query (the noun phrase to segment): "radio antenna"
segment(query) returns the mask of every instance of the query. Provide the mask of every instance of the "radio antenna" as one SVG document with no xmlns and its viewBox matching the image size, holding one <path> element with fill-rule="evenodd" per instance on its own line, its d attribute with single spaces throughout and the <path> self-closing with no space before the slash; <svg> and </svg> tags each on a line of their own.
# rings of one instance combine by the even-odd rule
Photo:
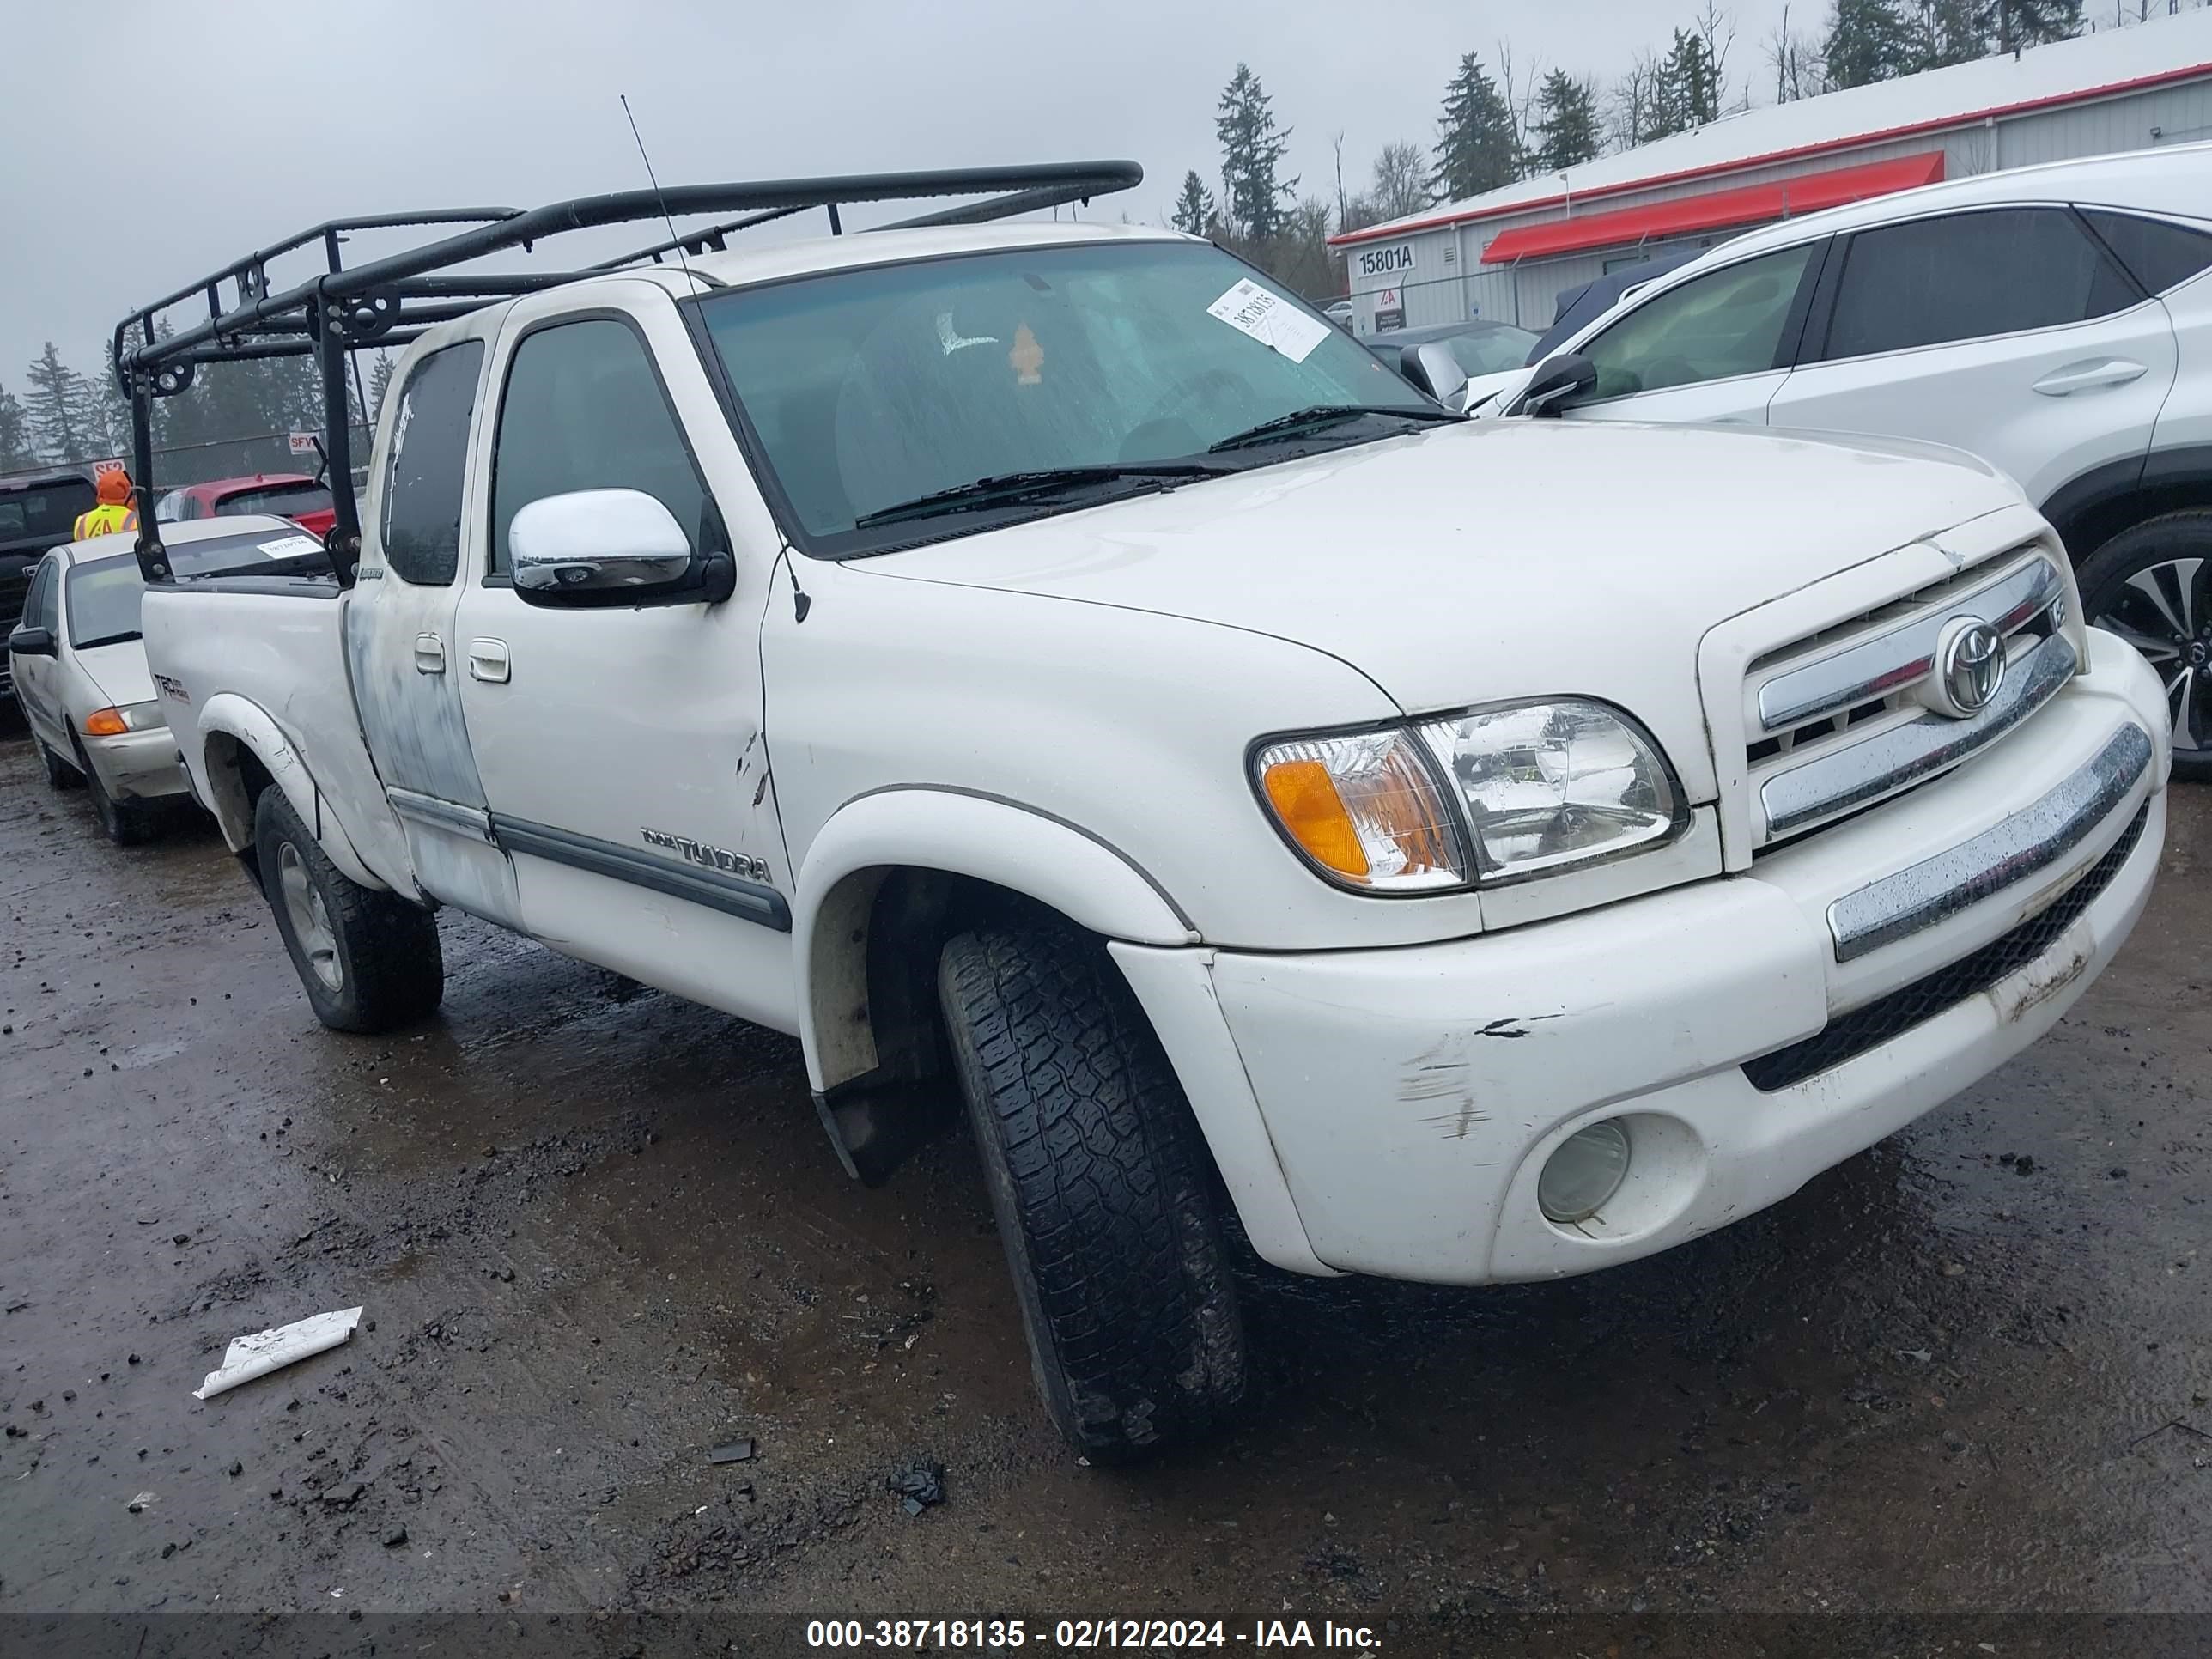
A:
<svg viewBox="0 0 2212 1659">
<path fill-rule="evenodd" d="M 687 276 L 690 276 L 683 243 L 679 239 L 666 203 L 665 192 L 659 185 L 647 152 L 625 94 L 618 94 L 618 98 L 631 130 L 651 185 L 658 199 L 671 240 L 675 243 L 675 250 L 680 267 Z"/>
</svg>

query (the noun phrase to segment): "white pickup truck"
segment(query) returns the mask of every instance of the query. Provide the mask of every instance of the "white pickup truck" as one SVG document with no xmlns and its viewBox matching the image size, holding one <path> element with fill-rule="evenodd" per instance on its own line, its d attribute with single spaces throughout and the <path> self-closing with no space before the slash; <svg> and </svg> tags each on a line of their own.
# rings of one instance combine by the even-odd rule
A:
<svg viewBox="0 0 2212 1659">
<path fill-rule="evenodd" d="M 1473 1285 L 1577 1273 L 1647 1255 L 1755 1212 L 1978 1080 L 2047 1030 L 2110 960 L 2144 907 L 2163 841 L 2170 737 L 2159 682 L 2135 651 L 2083 623 L 2063 549 L 2012 483 L 1955 453 L 1747 432 L 1451 419 L 1307 308 L 1209 244 L 1147 229 L 1027 222 L 827 237 L 585 276 L 429 325 L 400 362 L 375 439 L 356 580 L 210 580 L 147 593 L 145 644 L 196 789 L 267 894 L 317 1016 L 339 1030 L 382 1031 L 430 1015 L 442 992 L 436 910 L 446 906 L 798 1038 L 836 1155 L 872 1182 L 965 1102 L 1050 1413 L 1091 1458 L 1127 1458 L 1204 1431 L 1239 1398 L 1247 1367 L 1225 1220 L 1275 1267 Z"/>
</svg>

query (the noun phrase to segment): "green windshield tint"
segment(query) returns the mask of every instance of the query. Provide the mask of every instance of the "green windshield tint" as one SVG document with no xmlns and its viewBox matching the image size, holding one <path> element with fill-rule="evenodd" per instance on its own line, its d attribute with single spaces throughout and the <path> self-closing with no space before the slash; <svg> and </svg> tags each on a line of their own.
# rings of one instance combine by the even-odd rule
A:
<svg viewBox="0 0 2212 1659">
<path fill-rule="evenodd" d="M 857 519 L 935 492 L 1010 473 L 1204 457 L 1213 442 L 1315 405 L 1365 404 L 1433 410 L 1433 405 L 1316 313 L 1214 247 L 1192 243 L 1133 241 L 1038 247 L 843 270 L 714 295 L 702 303 L 705 324 L 788 507 L 789 526 L 810 552 L 859 553 L 912 536 L 911 528 L 854 529 Z M 1286 350 L 1266 343 L 1249 307 L 1223 306 L 1240 283 L 1256 283 Z M 1346 442 L 1395 434 L 1395 422 L 1331 429 L 1328 441 Z M 1265 463 L 1273 453 L 1240 452 L 1239 465 Z"/>
</svg>

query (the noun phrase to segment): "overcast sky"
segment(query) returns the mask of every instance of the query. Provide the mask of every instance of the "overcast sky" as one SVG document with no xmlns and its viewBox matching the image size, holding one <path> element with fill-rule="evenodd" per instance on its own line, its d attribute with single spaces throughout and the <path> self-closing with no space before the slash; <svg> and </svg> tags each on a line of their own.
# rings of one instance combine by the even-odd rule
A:
<svg viewBox="0 0 2212 1659">
<path fill-rule="evenodd" d="M 376 0 L 349 7 L 283 0 L 0 0 L 0 386 L 21 394 L 25 365 L 52 338 L 75 368 L 91 373 L 119 315 L 244 253 L 328 217 L 440 205 L 525 205 L 644 183 L 616 94 L 628 93 L 664 183 L 1126 155 L 1146 169 L 1145 185 L 1092 211 L 1161 222 L 1188 167 L 1218 188 L 1213 106 L 1238 60 L 1249 62 L 1292 134 L 1290 164 L 1306 192 L 1334 196 L 1331 136 L 1342 131 L 1347 183 L 1356 187 L 1383 143 L 1431 140 L 1440 92 L 1462 52 L 1511 43 L 1517 81 L 1531 65 L 1613 78 L 1640 48 L 1661 44 L 1702 0 Z M 1731 93 L 1757 71 L 1783 0 L 1732 0 Z M 1797 0 L 1792 21 L 1811 17 L 1818 1 Z"/>
</svg>

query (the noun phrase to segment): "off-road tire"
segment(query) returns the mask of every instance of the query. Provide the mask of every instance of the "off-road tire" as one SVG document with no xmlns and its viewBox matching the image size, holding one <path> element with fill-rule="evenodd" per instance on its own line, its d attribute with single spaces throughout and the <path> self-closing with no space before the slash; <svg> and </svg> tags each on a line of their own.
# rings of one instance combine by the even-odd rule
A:
<svg viewBox="0 0 2212 1659">
<path fill-rule="evenodd" d="M 2134 526 L 2107 541 L 2079 567 L 2078 576 L 2086 620 L 2094 624 L 2118 616 L 2180 652 L 2179 659 L 2151 659 L 2168 689 L 2170 705 L 2177 700 L 2175 679 L 2185 669 L 2193 674 L 2183 693 L 2191 700 L 2186 719 L 2177 713 L 2172 775 L 2182 781 L 2212 781 L 2212 510 L 2193 509 L 2168 514 Z M 2130 585 L 2130 580 L 2164 564 L 2187 568 L 2196 560 L 2186 618 L 2190 638 L 2172 629 L 2171 605 L 2162 609 Z"/>
<path fill-rule="evenodd" d="M 117 846 L 137 846 L 151 840 L 157 823 L 150 809 L 144 805 L 118 799 L 112 795 L 80 747 L 78 753 L 78 768 L 88 791 L 96 819 L 106 837 Z"/>
<path fill-rule="evenodd" d="M 1052 1419 L 1070 1443 L 1094 1462 L 1132 1462 L 1208 1433 L 1242 1398 L 1247 1373 L 1244 1337 L 1204 1152 L 1185 1097 L 1133 996 L 1099 941 L 1067 926 L 1040 921 L 962 933 L 945 945 L 937 981 L 951 1048 L 1024 1319 L 1038 1388 Z"/>
<path fill-rule="evenodd" d="M 66 790 L 78 787 L 84 781 L 84 776 L 75 766 L 58 754 L 41 739 L 34 739 L 50 787 L 58 790 Z"/>
<path fill-rule="evenodd" d="M 255 809 L 255 844 L 264 890 L 316 1018 L 331 1029 L 361 1034 L 385 1033 L 428 1018 L 443 997 L 443 964 L 436 921 L 432 913 L 391 892 L 373 890 L 353 882 L 328 859 L 279 788 L 271 785 L 261 791 Z M 283 890 L 282 872 L 289 866 L 301 872 L 307 891 L 320 905 L 337 984 L 327 985 L 311 960 Z"/>
</svg>

